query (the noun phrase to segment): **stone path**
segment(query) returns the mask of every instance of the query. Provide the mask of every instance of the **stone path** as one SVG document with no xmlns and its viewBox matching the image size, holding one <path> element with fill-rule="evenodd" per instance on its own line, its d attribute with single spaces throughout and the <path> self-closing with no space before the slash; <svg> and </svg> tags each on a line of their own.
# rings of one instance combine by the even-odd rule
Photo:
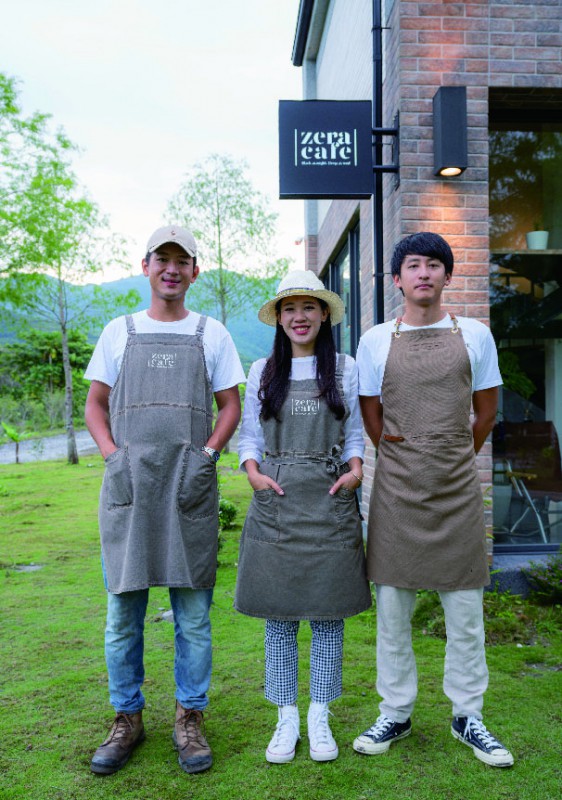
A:
<svg viewBox="0 0 562 800">
<path fill-rule="evenodd" d="M 65 459 L 67 455 L 67 447 L 66 434 L 36 439 L 31 439 L 20 442 L 19 447 L 19 459 L 21 463 L 46 460 Z M 88 431 L 84 430 L 76 432 L 77 449 L 80 456 L 97 453 L 97 447 Z M 6 464 L 15 463 L 15 444 L 11 442 L 0 446 L 0 464 Z"/>
</svg>

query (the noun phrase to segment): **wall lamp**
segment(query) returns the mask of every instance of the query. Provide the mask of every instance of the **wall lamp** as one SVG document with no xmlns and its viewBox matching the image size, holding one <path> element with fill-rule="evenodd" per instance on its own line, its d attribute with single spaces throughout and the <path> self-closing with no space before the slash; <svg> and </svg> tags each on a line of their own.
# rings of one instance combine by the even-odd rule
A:
<svg viewBox="0 0 562 800">
<path fill-rule="evenodd" d="M 433 130 L 434 152 L 434 175 L 442 177 L 454 177 L 460 175 L 467 167 L 467 95 L 465 86 L 445 86 L 439 88 L 433 98 Z"/>
</svg>

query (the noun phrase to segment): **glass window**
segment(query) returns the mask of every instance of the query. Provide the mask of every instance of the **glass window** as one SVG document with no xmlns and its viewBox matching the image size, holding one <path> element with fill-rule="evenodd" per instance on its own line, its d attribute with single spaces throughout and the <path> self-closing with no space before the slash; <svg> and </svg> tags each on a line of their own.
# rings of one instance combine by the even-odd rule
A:
<svg viewBox="0 0 562 800">
<path fill-rule="evenodd" d="M 490 90 L 490 97 L 490 299 L 491 327 L 498 349 L 503 381 L 498 419 L 493 435 L 494 479 L 494 537 L 499 549 L 524 545 L 540 550 L 562 543 L 562 475 L 560 455 L 560 436 L 562 432 L 562 190 L 562 92 L 507 90 Z"/>
<path fill-rule="evenodd" d="M 327 287 L 341 296 L 344 302 L 345 308 L 344 321 L 334 328 L 334 335 L 338 351 L 355 356 L 360 334 L 360 327 L 359 240 L 359 230 L 358 226 L 348 233 L 347 241 L 327 270 L 324 280 Z"/>
</svg>

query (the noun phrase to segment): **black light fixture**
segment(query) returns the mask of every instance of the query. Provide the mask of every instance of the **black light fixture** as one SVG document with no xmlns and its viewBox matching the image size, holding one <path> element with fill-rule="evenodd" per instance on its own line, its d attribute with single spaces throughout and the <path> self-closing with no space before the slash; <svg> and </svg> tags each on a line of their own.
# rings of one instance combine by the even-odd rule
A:
<svg viewBox="0 0 562 800">
<path fill-rule="evenodd" d="M 434 175 L 442 177 L 454 177 L 460 175 L 467 167 L 467 95 L 465 86 L 444 86 L 439 88 L 433 98 L 433 128 L 434 150 Z"/>
</svg>

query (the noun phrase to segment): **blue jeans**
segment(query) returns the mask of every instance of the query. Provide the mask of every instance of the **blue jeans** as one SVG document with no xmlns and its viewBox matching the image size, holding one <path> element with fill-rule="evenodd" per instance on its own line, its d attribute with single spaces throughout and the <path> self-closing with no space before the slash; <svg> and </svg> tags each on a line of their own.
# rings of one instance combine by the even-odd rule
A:
<svg viewBox="0 0 562 800">
<path fill-rule="evenodd" d="M 143 709 L 145 702 L 141 689 L 144 679 L 143 653 L 144 649 L 144 623 L 148 600 L 149 589 L 117 594 L 108 593 L 108 607 L 105 637 L 105 650 L 109 681 L 110 701 L 116 712 L 136 713 Z M 214 590 L 197 590 L 186 588 L 170 588 L 169 592 L 174 618 L 175 657 L 174 668 L 176 687 L 176 698 L 184 708 L 204 709 L 208 704 L 207 692 L 210 684 L 212 660 L 211 629 L 209 611 Z"/>
</svg>

